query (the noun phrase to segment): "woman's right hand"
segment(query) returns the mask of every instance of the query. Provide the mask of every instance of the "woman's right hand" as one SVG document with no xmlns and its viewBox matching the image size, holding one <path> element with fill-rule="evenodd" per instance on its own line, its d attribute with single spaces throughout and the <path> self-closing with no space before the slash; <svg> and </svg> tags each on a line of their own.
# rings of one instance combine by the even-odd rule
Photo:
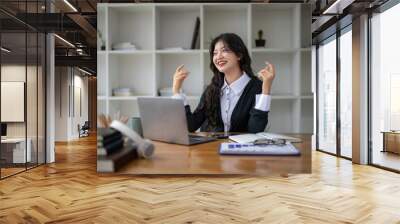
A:
<svg viewBox="0 0 400 224">
<path fill-rule="evenodd" d="M 189 73 L 184 67 L 184 65 L 180 65 L 176 70 L 174 75 L 173 78 L 173 88 L 172 88 L 174 96 L 175 94 L 179 94 L 181 88 L 184 80 L 185 80 Z"/>
</svg>

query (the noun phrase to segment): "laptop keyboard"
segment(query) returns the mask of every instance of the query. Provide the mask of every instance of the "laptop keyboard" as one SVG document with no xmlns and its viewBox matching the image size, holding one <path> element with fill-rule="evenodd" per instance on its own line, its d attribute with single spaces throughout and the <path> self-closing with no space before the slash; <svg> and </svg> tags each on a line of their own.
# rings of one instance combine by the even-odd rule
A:
<svg viewBox="0 0 400 224">
<path fill-rule="evenodd" d="M 207 141 L 211 140 L 211 138 L 203 136 L 191 135 L 189 135 L 189 139 L 190 143 L 194 143 Z"/>
</svg>

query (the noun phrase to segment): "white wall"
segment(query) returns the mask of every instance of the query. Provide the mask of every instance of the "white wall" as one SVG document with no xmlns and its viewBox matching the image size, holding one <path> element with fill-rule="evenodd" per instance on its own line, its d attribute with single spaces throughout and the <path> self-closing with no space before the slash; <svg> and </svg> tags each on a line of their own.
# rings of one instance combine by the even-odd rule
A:
<svg viewBox="0 0 400 224">
<path fill-rule="evenodd" d="M 68 67 L 56 67 L 55 70 L 55 141 L 68 141 L 68 130 L 69 104 L 68 87 L 70 83 L 68 73 Z"/>
<path fill-rule="evenodd" d="M 55 138 L 56 141 L 67 141 L 79 138 L 78 137 L 78 124 L 83 125 L 88 119 L 88 78 L 81 72 L 75 68 L 67 67 L 56 67 L 55 110 L 56 129 Z M 81 105 L 81 114 L 79 109 L 79 107 Z"/>
</svg>

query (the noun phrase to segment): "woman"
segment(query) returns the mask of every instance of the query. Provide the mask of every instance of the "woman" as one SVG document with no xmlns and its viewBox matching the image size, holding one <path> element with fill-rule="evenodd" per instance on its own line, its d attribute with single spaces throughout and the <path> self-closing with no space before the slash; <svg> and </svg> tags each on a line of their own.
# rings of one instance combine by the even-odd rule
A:
<svg viewBox="0 0 400 224">
<path fill-rule="evenodd" d="M 210 45 L 210 67 L 214 74 L 211 82 L 203 93 L 198 106 L 194 112 L 191 112 L 190 108 L 187 104 L 185 95 L 180 92 L 182 84 L 189 73 L 182 65 L 177 68 L 173 78 L 173 98 L 180 98 L 184 100 L 189 132 L 194 132 L 201 126 L 201 131 L 222 132 L 249 132 L 254 133 L 264 131 L 268 121 L 268 115 L 270 104 L 270 95 L 271 87 L 275 74 L 273 65 L 266 62 L 266 67 L 261 70 L 258 74 L 259 80 L 254 74 L 251 68 L 251 60 L 247 49 L 241 38 L 237 35 L 232 33 L 224 33 L 215 38 Z"/>
</svg>

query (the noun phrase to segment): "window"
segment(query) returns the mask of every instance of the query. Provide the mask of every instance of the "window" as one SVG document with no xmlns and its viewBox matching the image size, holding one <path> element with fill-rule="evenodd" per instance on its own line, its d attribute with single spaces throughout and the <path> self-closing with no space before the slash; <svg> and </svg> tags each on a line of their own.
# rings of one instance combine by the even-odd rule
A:
<svg viewBox="0 0 400 224">
<path fill-rule="evenodd" d="M 351 26 L 349 26 L 343 30 L 340 39 L 340 155 L 345 157 L 352 158 L 352 37 Z"/>
<path fill-rule="evenodd" d="M 332 153 L 336 153 L 336 117 L 336 69 L 336 36 L 333 36 L 320 46 L 319 44 L 318 53 L 318 101 L 318 149 Z"/>
<path fill-rule="evenodd" d="M 371 119 L 371 131 L 372 149 L 371 160 L 372 164 L 381 166 L 396 170 L 400 170 L 400 157 L 397 151 L 400 145 L 394 145 L 392 150 L 387 143 L 400 142 L 400 134 L 391 133 L 392 130 L 400 130 L 400 68 L 398 58 L 398 54 L 400 51 L 400 31 L 397 27 L 400 20 L 400 4 L 398 4 L 381 13 L 374 14 L 371 20 L 371 97 L 370 101 L 371 107 L 370 115 Z"/>
</svg>

